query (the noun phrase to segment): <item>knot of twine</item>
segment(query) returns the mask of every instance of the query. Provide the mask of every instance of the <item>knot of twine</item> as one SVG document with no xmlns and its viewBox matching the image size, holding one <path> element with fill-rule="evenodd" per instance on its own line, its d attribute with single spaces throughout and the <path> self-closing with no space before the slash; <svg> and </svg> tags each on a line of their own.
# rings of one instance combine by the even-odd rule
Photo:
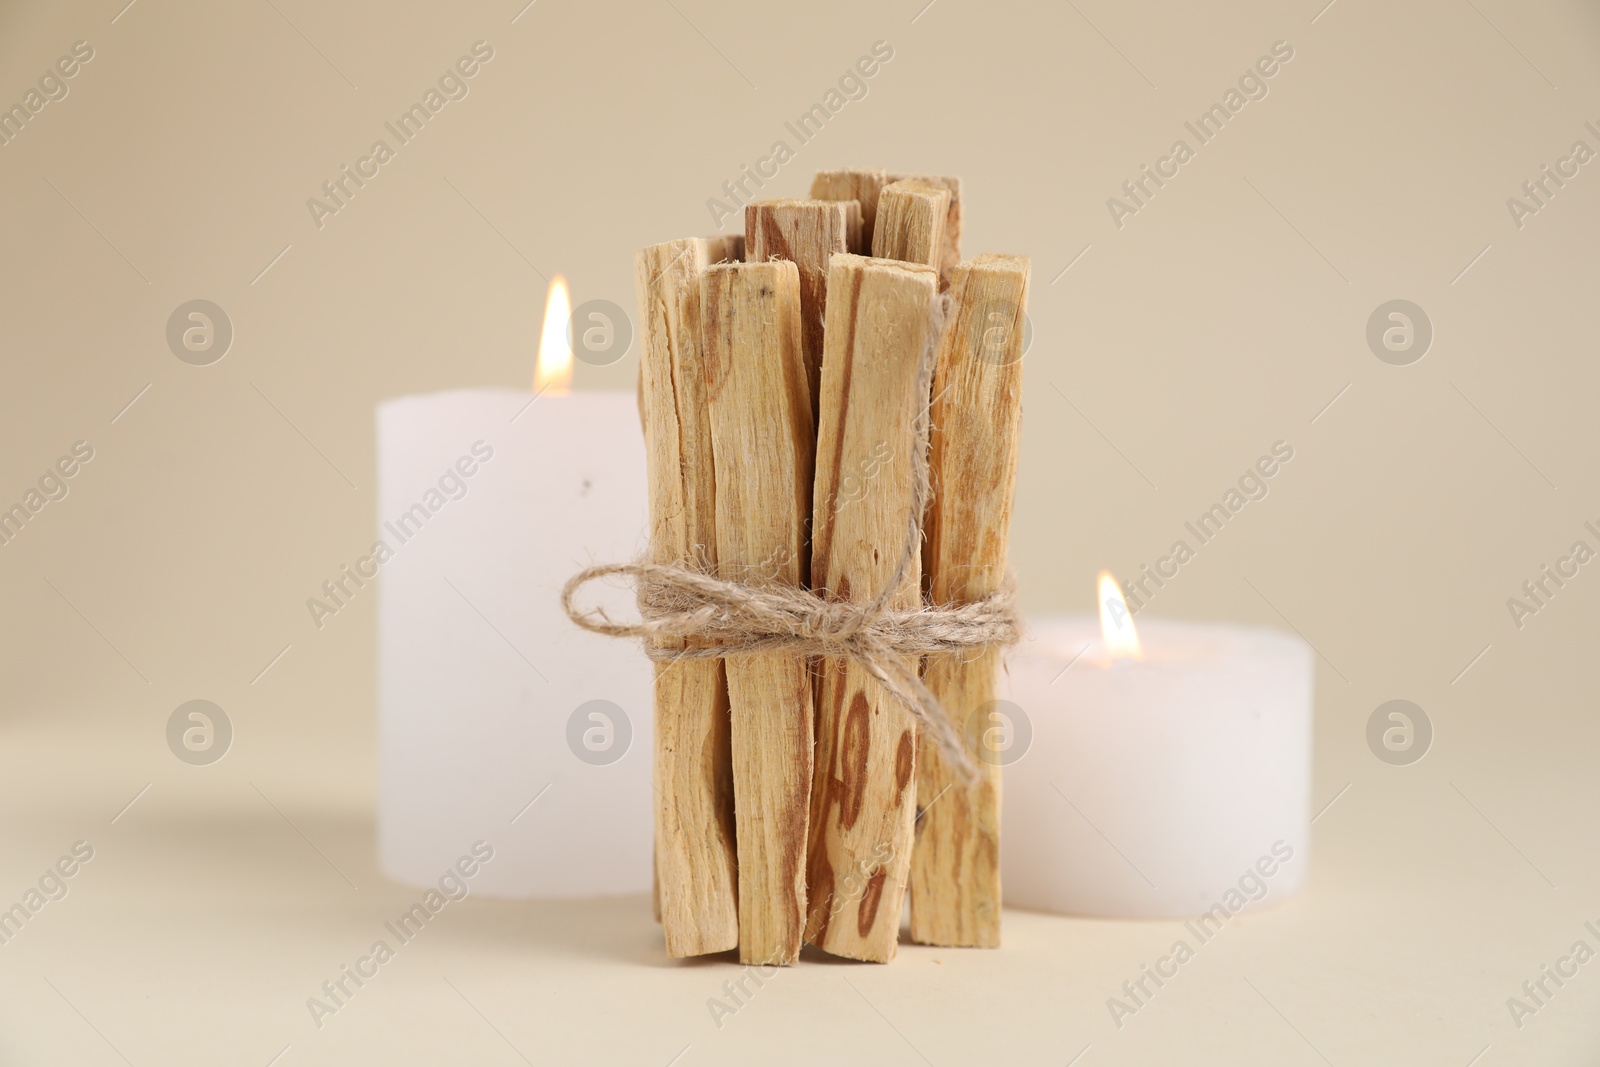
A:
<svg viewBox="0 0 1600 1067">
<path fill-rule="evenodd" d="M 698 658 L 727 658 L 771 651 L 846 659 L 857 664 L 876 680 L 888 697 L 911 713 L 937 744 L 947 764 L 970 786 L 978 774 L 961 725 L 953 720 L 918 674 L 921 656 L 958 654 L 1017 643 L 1023 632 L 1009 575 L 999 590 L 970 603 L 901 609 L 889 606 L 909 578 L 923 541 L 922 520 L 931 492 L 926 446 L 931 415 L 931 387 L 935 345 L 931 340 L 918 367 L 916 396 L 928 398 L 918 409 L 911 430 L 912 497 L 901 554 L 894 573 L 871 601 L 851 602 L 827 599 L 810 590 L 769 581 L 750 582 L 720 578 L 688 564 L 638 561 L 590 566 L 571 576 L 560 599 L 569 618 L 582 629 L 607 636 L 644 639 L 646 656 L 659 663 Z M 578 590 L 591 581 L 617 575 L 634 579 L 641 618 L 636 622 L 614 622 L 603 608 L 581 609 L 574 603 Z M 936 300 L 930 338 L 939 335 L 943 308 Z"/>
</svg>

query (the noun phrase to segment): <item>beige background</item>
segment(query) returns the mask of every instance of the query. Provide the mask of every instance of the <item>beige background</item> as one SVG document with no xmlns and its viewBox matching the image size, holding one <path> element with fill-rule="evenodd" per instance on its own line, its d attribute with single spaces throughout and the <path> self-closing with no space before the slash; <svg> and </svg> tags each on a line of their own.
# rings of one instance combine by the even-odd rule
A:
<svg viewBox="0 0 1600 1067">
<path fill-rule="evenodd" d="M 1 898 L 10 902 L 78 838 L 95 843 L 96 858 L 0 957 L 0 1063 L 553 1062 L 917 1062 L 1317 1064 L 1594 1063 L 1600 964 L 1590 964 L 1518 1031 L 1504 1001 L 1600 920 L 1593 653 L 1600 582 L 1588 566 L 1519 632 L 1504 601 L 1600 520 L 1593 318 L 1600 164 L 1590 164 L 1519 230 L 1504 201 L 1600 122 L 1594 6 L 1477 0 L 1204 5 L 902 3 L 797 7 L 686 0 L 409 5 L 98 0 L 0 7 L 0 102 L 11 103 L 80 38 L 97 55 L 0 155 L 3 239 L 0 500 L 9 505 L 80 438 L 97 456 L 12 544 L 0 549 Z M 1319 649 L 1316 802 L 1315 874 L 1303 900 L 1237 924 L 1119 1032 L 1104 1001 L 1170 943 L 1176 927 L 1008 915 L 1008 948 L 992 954 L 908 948 L 891 968 L 810 965 L 787 972 L 719 1031 L 704 1007 L 735 967 L 663 961 L 642 899 L 557 907 L 467 902 L 317 1032 L 303 1002 L 413 896 L 377 875 L 373 855 L 373 598 L 314 631 L 303 600 L 366 545 L 373 522 L 373 403 L 404 392 L 528 380 L 545 273 L 566 273 L 576 296 L 631 304 L 631 250 L 710 228 L 704 203 L 881 38 L 895 56 L 768 188 L 800 196 L 815 169 L 863 162 L 965 177 L 967 251 L 1027 252 L 1036 266 L 1015 558 L 1029 611 L 1086 609 L 1098 566 L 1129 573 L 1154 560 L 1277 439 L 1292 443 L 1295 460 L 1157 599 L 1155 613 L 1294 626 Z M 469 90 L 319 231 L 304 203 L 480 38 L 496 50 Z M 1295 58 L 1138 216 L 1113 226 L 1105 202 L 1280 39 Z M 162 729 L 174 705 L 197 696 L 226 707 L 239 735 L 226 761 L 196 770 L 167 752 Z M 179 363 L 163 340 L 171 310 L 198 296 L 221 304 L 237 330 L 227 358 L 205 369 Z M 1426 760 L 1396 769 L 1366 750 L 1367 716 L 1395 696 L 1425 707 L 1438 734 Z M 1380 363 L 1363 339 L 1371 311 L 1393 297 L 1420 303 L 1437 332 L 1427 357 L 1407 368 Z M 580 368 L 579 388 L 628 388 L 637 352 L 613 368 Z"/>
</svg>

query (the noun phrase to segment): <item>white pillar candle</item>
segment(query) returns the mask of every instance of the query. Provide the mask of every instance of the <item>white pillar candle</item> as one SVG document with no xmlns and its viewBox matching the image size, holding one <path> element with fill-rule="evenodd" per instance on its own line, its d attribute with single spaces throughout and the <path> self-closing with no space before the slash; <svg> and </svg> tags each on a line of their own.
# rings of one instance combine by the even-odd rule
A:
<svg viewBox="0 0 1600 1067">
<path fill-rule="evenodd" d="M 570 393 L 477 389 L 393 399 L 378 407 L 379 541 L 389 548 L 379 568 L 378 640 L 379 856 L 384 873 L 406 884 L 430 886 L 481 838 L 495 851 L 472 878 L 472 892 L 501 897 L 573 897 L 649 892 L 652 872 L 651 668 L 636 646 L 578 630 L 559 608 L 559 591 L 573 572 L 597 561 L 630 559 L 642 549 L 646 514 L 645 458 L 634 396 L 615 392 Z M 631 611 L 626 591 L 591 589 L 587 600 Z"/>
<path fill-rule="evenodd" d="M 1277 904 L 1303 887 L 1309 867 L 1313 657 L 1305 642 L 1278 631 L 1141 618 L 1142 656 L 1115 658 L 1096 620 L 1086 617 L 1029 620 L 1029 636 L 1008 656 L 1007 697 L 1015 707 L 998 706 L 1020 755 L 999 754 L 1005 766 L 1001 881 L 1006 904 L 1029 909 L 1107 917 L 1194 918 L 1220 904 L 1229 913 Z"/>
</svg>

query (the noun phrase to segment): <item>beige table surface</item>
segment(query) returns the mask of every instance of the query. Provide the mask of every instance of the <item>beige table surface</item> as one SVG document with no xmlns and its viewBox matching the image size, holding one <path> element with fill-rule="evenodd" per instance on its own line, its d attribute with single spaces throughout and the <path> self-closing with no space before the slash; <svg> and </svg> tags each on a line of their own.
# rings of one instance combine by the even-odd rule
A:
<svg viewBox="0 0 1600 1067">
<path fill-rule="evenodd" d="M 1000 951 L 904 947 L 890 966 L 852 964 L 812 955 L 772 978 L 719 1026 L 708 1005 L 742 969 L 728 957 L 676 963 L 665 958 L 646 897 L 556 904 L 469 900 L 451 905 L 405 946 L 383 927 L 422 896 L 385 880 L 375 869 L 370 758 L 361 738 L 326 731 L 315 746 L 272 753 L 248 744 L 206 769 L 179 765 L 145 730 L 117 730 L 6 731 L 7 776 L 0 788 L 8 839 L 0 886 L 15 896 L 78 839 L 93 844 L 94 857 L 0 954 L 0 1064 L 270 1064 L 429 1063 L 739 1063 L 1126 1064 L 1593 1064 L 1600 1055 L 1600 963 L 1590 963 L 1518 1031 L 1504 1002 L 1579 939 L 1600 946 L 1583 921 L 1600 923 L 1589 758 L 1575 750 L 1532 783 L 1513 787 L 1493 770 L 1493 744 L 1435 752 L 1407 769 L 1382 766 L 1365 751 L 1322 751 L 1316 793 L 1327 808 L 1316 821 L 1310 890 L 1279 909 L 1236 917 L 1134 1016 L 1115 1026 L 1106 1001 L 1185 933 L 1179 923 L 1085 920 L 1008 910 Z M 305 1002 L 381 937 L 398 948 L 394 959 L 318 1028 Z"/>
</svg>

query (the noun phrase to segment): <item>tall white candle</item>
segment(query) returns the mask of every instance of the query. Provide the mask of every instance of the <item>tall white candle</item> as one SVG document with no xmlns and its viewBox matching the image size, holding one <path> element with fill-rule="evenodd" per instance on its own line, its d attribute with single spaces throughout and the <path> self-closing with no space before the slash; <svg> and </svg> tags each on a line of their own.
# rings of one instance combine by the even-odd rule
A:
<svg viewBox="0 0 1600 1067">
<path fill-rule="evenodd" d="M 1303 887 L 1309 864 L 1312 700 L 1312 654 L 1303 641 L 1276 631 L 1162 620 L 1139 620 L 1140 654 L 1117 657 L 1096 620 L 1087 617 L 1030 620 L 1030 635 L 1008 658 L 1007 699 L 997 720 L 1027 750 L 1006 755 L 1001 877 L 1006 904 L 1025 908 L 1094 916 L 1194 918 L 1220 904 L 1228 914 L 1278 903 Z"/>
<path fill-rule="evenodd" d="M 648 892 L 651 885 L 651 669 L 637 648 L 576 629 L 558 606 L 559 591 L 572 572 L 597 560 L 630 559 L 642 548 L 646 503 L 645 462 L 634 397 L 624 394 L 473 389 L 394 399 L 378 407 L 379 541 L 388 547 L 378 589 L 379 854 L 383 871 L 403 883 L 430 886 L 480 838 L 495 850 L 473 879 L 473 892 L 505 897 L 566 897 Z M 615 605 L 625 612 L 627 596 L 617 591 Z"/>
</svg>

